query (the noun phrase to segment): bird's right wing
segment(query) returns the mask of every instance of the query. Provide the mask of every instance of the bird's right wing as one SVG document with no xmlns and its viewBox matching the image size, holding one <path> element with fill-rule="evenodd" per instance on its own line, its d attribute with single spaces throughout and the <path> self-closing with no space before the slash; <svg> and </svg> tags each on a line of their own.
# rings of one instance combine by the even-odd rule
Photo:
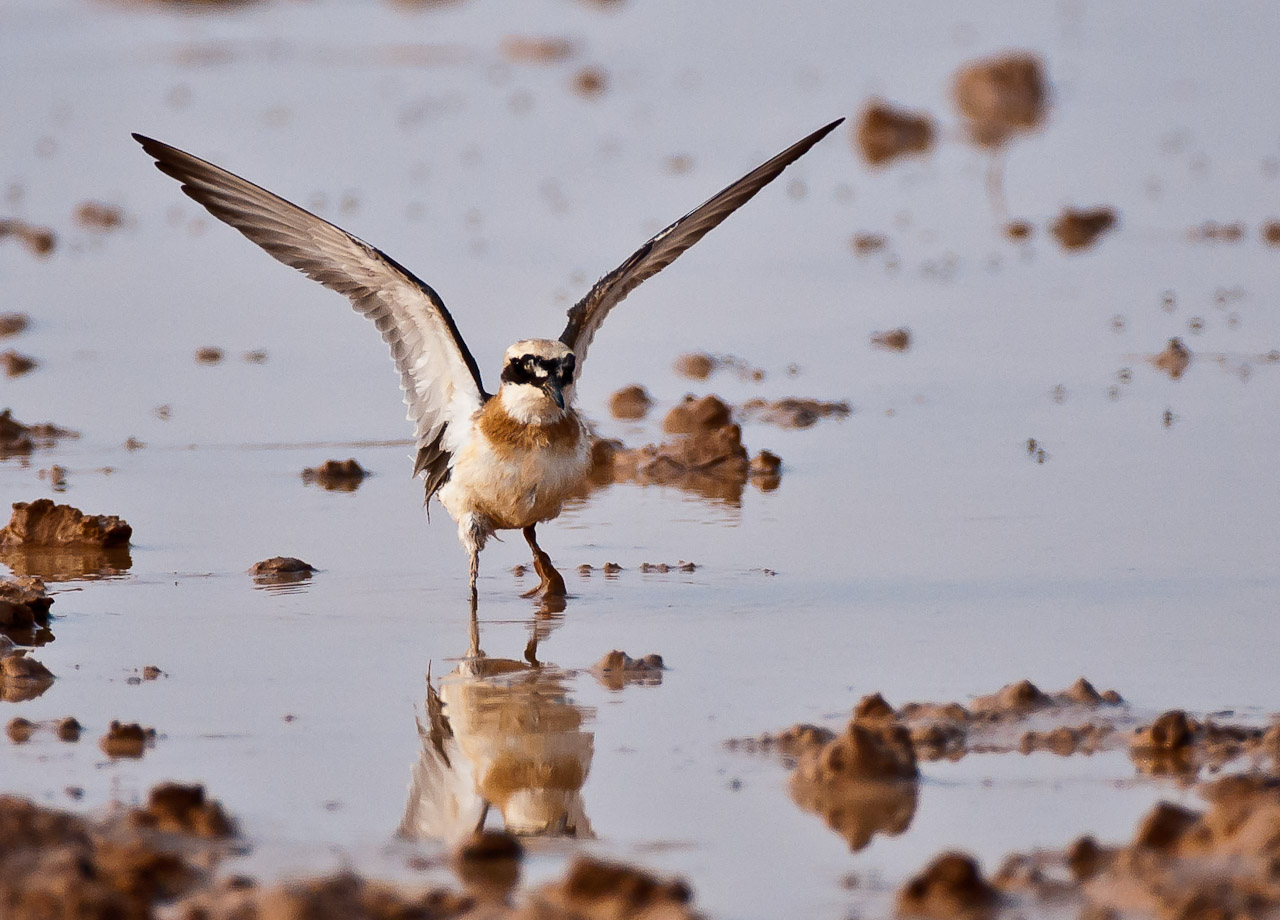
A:
<svg viewBox="0 0 1280 920">
<path fill-rule="evenodd" d="M 771 182 L 789 165 L 804 154 L 842 122 L 841 118 L 812 133 L 756 168 L 654 236 L 617 268 L 600 279 L 592 288 L 568 313 L 568 322 L 559 339 L 576 354 L 579 368 L 597 331 L 610 311 L 641 283 L 662 270 Z"/>
<path fill-rule="evenodd" d="M 240 177 L 174 147 L 134 133 L 134 137 L 155 160 L 158 169 L 182 183 L 182 190 L 216 217 L 236 229 L 280 261 L 349 298 L 355 308 L 374 322 L 388 345 L 400 374 L 410 421 L 415 425 L 417 453 L 414 474 L 425 473 L 427 499 L 447 480 L 451 455 L 461 448 L 470 434 L 470 419 L 487 398 L 477 366 L 438 293 L 379 250 L 313 214 Z"/>
</svg>

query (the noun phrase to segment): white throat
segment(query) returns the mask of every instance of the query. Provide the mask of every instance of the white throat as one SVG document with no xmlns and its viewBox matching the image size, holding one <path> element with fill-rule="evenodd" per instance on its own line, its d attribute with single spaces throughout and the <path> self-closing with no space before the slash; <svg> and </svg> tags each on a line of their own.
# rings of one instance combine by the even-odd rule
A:
<svg viewBox="0 0 1280 920">
<path fill-rule="evenodd" d="M 503 409 L 511 418 L 521 423 L 545 425 L 560 422 L 573 407 L 574 389 L 572 385 L 564 389 L 563 394 L 566 408 L 562 410 L 554 402 L 542 389 L 528 384 L 508 383 L 501 384 L 496 396 L 500 401 Z"/>
</svg>

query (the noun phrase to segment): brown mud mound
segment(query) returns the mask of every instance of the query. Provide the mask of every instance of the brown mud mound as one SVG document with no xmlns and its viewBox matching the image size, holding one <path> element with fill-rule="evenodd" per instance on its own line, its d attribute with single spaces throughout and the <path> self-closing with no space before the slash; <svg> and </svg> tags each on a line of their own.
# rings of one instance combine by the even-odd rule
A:
<svg viewBox="0 0 1280 920">
<path fill-rule="evenodd" d="M 154 747 L 156 732 L 154 728 L 145 728 L 137 723 L 124 723 L 114 720 L 110 724 L 108 733 L 99 740 L 99 747 L 111 758 L 140 759 L 148 747 Z"/>
<path fill-rule="evenodd" d="M 977 863 L 970 855 L 950 851 L 939 856 L 922 872 L 908 881 L 897 894 L 896 909 L 900 915 L 934 918 L 938 920 L 979 920 L 993 916 L 1000 904 L 1000 893 L 983 875 Z"/>
<path fill-rule="evenodd" d="M 50 608 L 54 599 L 48 595 L 42 579 L 29 576 L 10 577 L 0 577 L 0 629 L 28 629 L 34 626 L 49 624 Z"/>
<path fill-rule="evenodd" d="M 520 864 L 525 851 L 517 836 L 505 831 L 485 830 L 474 833 L 455 849 L 453 861 L 454 870 L 470 894 L 480 900 L 505 903 L 519 882 Z"/>
<path fill-rule="evenodd" d="M 79 437 L 78 433 L 49 423 L 27 425 L 14 419 L 10 409 L 5 409 L 0 415 L 0 460 L 12 455 L 26 455 L 36 449 L 51 448 L 59 439 Z"/>
<path fill-rule="evenodd" d="M 355 491 L 369 474 L 353 457 L 344 461 L 328 460 L 319 466 L 304 469 L 301 474 L 304 483 L 315 484 L 326 490 L 349 492 Z"/>
<path fill-rule="evenodd" d="M 598 442 L 592 456 L 597 465 L 592 477 L 595 482 L 631 482 L 670 486 L 711 499 L 739 503 L 748 478 L 749 462 L 739 426 L 730 424 L 713 430 L 681 436 L 670 442 L 627 450 L 618 442 Z"/>
<path fill-rule="evenodd" d="M 235 835 L 235 827 L 218 802 L 207 798 L 204 786 L 197 784 L 164 783 L 151 788 L 146 807 L 131 812 L 129 818 L 134 826 L 152 829 L 163 832 L 184 834 L 207 839 L 224 839 Z"/>
<path fill-rule="evenodd" d="M 632 658 L 620 650 L 613 650 L 607 654 L 590 669 L 590 673 L 606 688 L 615 691 L 620 691 L 627 685 L 633 683 L 649 686 L 661 684 L 664 668 L 662 656 L 655 654 L 650 654 L 638 659 Z"/>
<path fill-rule="evenodd" d="M 595 98 L 604 94 L 608 88 L 609 77 L 606 71 L 598 66 L 587 66 L 580 69 L 572 78 L 571 85 L 574 92 L 583 98 Z"/>
<path fill-rule="evenodd" d="M 0 353 L 0 364 L 4 369 L 5 375 L 10 378 L 21 376 L 35 369 L 39 362 L 35 359 L 10 349 Z"/>
<path fill-rule="evenodd" d="M 1280 246 L 1280 221 L 1274 220 L 1265 222 L 1260 232 L 1262 238 L 1265 243 L 1271 246 Z"/>
<path fill-rule="evenodd" d="M 0 531 L 0 549 L 23 547 L 45 548 L 54 547 L 80 547 L 101 549 L 127 546 L 132 534 L 132 527 L 115 515 L 87 515 L 70 505 L 57 505 L 50 499 L 40 499 L 30 503 L 20 502 L 13 504 L 13 511 L 9 524 Z"/>
<path fill-rule="evenodd" d="M 1088 209 L 1065 208 L 1050 226 L 1050 232 L 1062 248 L 1069 251 L 1076 251 L 1086 249 L 1094 245 L 1099 237 L 1116 226 L 1117 218 L 1115 211 L 1107 206 Z"/>
<path fill-rule="evenodd" d="M 205 346 L 195 350 L 194 357 L 197 363 L 208 365 L 215 365 L 221 363 L 225 357 L 225 353 L 222 348 L 215 346 Z"/>
<path fill-rule="evenodd" d="M 1031 131 L 1041 127 L 1045 119 L 1048 97 L 1048 85 L 1040 59 L 1031 53 L 1012 53 L 967 64 L 957 72 L 953 84 L 953 97 L 961 113 L 967 121 L 967 133 L 975 143 L 987 147 L 1000 147 L 1018 133 Z"/>
<path fill-rule="evenodd" d="M 891 330 L 874 332 L 869 339 L 874 347 L 884 350 L 900 352 L 908 351 L 912 341 L 910 330 L 905 327 L 899 327 Z"/>
<path fill-rule="evenodd" d="M 57 238 L 53 230 L 49 228 L 33 225 L 18 219 L 6 219 L 0 218 L 0 240 L 9 237 L 13 237 L 21 243 L 32 253 L 40 257 L 45 257 L 51 254 L 57 245 Z"/>
<path fill-rule="evenodd" d="M 847 418 L 853 411 L 848 401 L 827 401 L 805 398 L 790 397 L 772 401 L 757 399 L 749 400 L 740 407 L 744 418 L 789 429 L 801 429 L 811 427 L 821 420 L 827 418 Z"/>
<path fill-rule="evenodd" d="M 935 136 L 933 120 L 927 115 L 896 108 L 876 99 L 866 106 L 853 130 L 854 144 L 866 161 L 874 166 L 880 166 L 902 157 L 928 153 L 933 147 Z"/>
<path fill-rule="evenodd" d="M 37 729 L 37 725 L 22 717 L 13 717 L 6 726 L 6 733 L 13 744 L 24 744 L 28 742 Z"/>
<path fill-rule="evenodd" d="M 1190 365 L 1193 355 L 1180 338 L 1174 337 L 1169 340 L 1164 350 L 1154 355 L 1149 359 L 1156 368 L 1167 374 L 1172 379 L 1179 379 Z"/>
<path fill-rule="evenodd" d="M 10 640 L 0 634 L 0 701 L 9 702 L 24 702 L 37 698 L 50 688 L 55 680 L 54 676 L 44 665 L 34 658 L 28 657 L 25 651 L 14 649 Z"/>
<path fill-rule="evenodd" d="M 732 408 L 714 395 L 709 395 L 699 398 L 687 394 L 680 404 L 673 407 L 664 418 L 662 426 L 666 433 L 683 434 L 712 431 L 730 424 L 732 420 Z"/>
<path fill-rule="evenodd" d="M 864 233 L 856 233 L 849 242 L 856 256 L 863 256 L 882 251 L 888 247 L 889 240 L 882 234 Z"/>
<path fill-rule="evenodd" d="M 317 570 L 308 563 L 298 558 L 277 556 L 255 563 L 248 571 L 257 583 L 263 585 L 282 584 L 309 579 Z"/>
<path fill-rule="evenodd" d="M 693 920 L 699 916 L 688 906 L 693 896 L 689 887 L 683 880 L 664 881 L 631 866 L 578 856 L 570 866 L 564 879 L 544 886 L 533 892 L 530 917 L 552 920 L 640 920 Z"/>
<path fill-rule="evenodd" d="M 630 385 L 617 391 L 610 397 L 609 408 L 611 415 L 615 418 L 622 420 L 635 420 L 645 418 L 653 405 L 653 399 L 644 387 L 640 385 Z"/>
<path fill-rule="evenodd" d="M 1151 723 L 1135 729 L 1129 739 L 1129 756 L 1140 771 L 1147 774 L 1183 776 L 1194 775 L 1203 768 L 1216 769 L 1242 756 L 1267 755 L 1280 767 L 1280 728 L 1265 729 L 1261 727 L 1223 724 L 1210 719 L 1197 720 L 1181 710 L 1170 710 L 1160 715 Z"/>
<path fill-rule="evenodd" d="M 1006 223 L 1004 227 L 1004 233 L 1007 238 L 1014 241 L 1024 241 L 1030 239 L 1034 233 L 1034 226 L 1028 221 L 1019 219 L 1015 219 Z"/>
<path fill-rule="evenodd" d="M 0 338 L 18 335 L 27 329 L 30 324 L 30 317 L 26 314 L 14 312 L 0 313 Z"/>
</svg>

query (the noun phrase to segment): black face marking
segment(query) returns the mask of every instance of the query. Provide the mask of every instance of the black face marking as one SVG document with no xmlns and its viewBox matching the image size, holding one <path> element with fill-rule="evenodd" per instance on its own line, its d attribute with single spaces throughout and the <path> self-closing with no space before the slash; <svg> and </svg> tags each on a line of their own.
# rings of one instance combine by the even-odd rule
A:
<svg viewBox="0 0 1280 920">
<path fill-rule="evenodd" d="M 502 370 L 501 381 L 505 383 L 524 384 L 540 387 L 550 380 L 562 389 L 572 384 L 576 366 L 576 357 L 571 354 L 561 359 L 546 358 L 534 355 L 523 355 L 509 361 Z"/>
</svg>

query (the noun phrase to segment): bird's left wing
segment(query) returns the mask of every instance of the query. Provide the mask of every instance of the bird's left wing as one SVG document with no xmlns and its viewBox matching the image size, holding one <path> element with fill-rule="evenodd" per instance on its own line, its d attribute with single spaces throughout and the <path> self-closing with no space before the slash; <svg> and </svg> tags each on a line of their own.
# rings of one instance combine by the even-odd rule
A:
<svg viewBox="0 0 1280 920">
<path fill-rule="evenodd" d="M 447 478 L 451 455 L 461 448 L 470 431 L 469 417 L 488 399 L 475 361 L 438 293 L 384 253 L 313 214 L 240 177 L 174 147 L 134 133 L 134 137 L 164 173 L 182 182 L 182 190 L 216 217 L 230 225 L 279 260 L 349 298 L 356 310 L 373 320 L 389 347 L 400 374 L 410 421 L 414 422 L 418 449 L 414 473 L 425 472 L 427 499 Z"/>
<path fill-rule="evenodd" d="M 586 295 L 568 312 L 568 323 L 559 339 L 576 354 L 580 367 L 590 343 L 611 309 L 620 302 L 637 286 L 663 269 L 772 181 L 789 165 L 804 154 L 842 122 L 841 118 L 812 133 L 747 174 L 653 237 L 616 269 L 600 279 Z"/>
</svg>

